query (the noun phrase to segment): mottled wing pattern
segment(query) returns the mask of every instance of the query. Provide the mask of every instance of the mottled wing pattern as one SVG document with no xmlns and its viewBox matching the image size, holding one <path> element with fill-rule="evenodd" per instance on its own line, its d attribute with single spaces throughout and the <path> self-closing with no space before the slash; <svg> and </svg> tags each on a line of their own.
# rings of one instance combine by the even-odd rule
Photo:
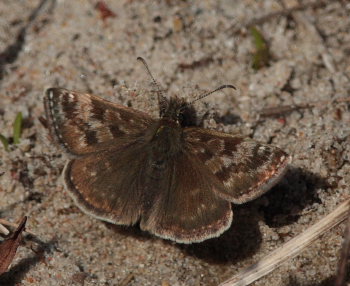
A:
<svg viewBox="0 0 350 286">
<path fill-rule="evenodd" d="M 106 101 L 95 96 L 71 91 L 59 88 L 51 88 L 46 91 L 44 101 L 50 134 L 69 154 L 78 155 L 67 163 L 63 174 L 66 187 L 76 203 L 83 211 L 97 218 L 116 224 L 130 225 L 140 222 L 141 228 L 161 237 L 184 243 L 199 242 L 209 238 L 218 236 L 231 226 L 232 214 L 230 202 L 243 203 L 259 196 L 273 186 L 282 176 L 289 161 L 289 156 L 279 148 L 257 142 L 249 138 L 195 127 L 180 130 L 175 121 L 168 118 L 154 119 L 142 112 Z"/>
<path fill-rule="evenodd" d="M 213 175 L 208 172 L 208 171 L 198 159 L 194 157 L 188 157 L 185 153 L 181 153 L 175 158 L 168 160 L 167 168 L 158 184 L 150 184 L 157 194 L 151 204 L 151 208 L 145 209 L 144 213 L 141 217 L 141 228 L 155 234 L 160 237 L 173 240 L 177 242 L 184 243 L 200 242 L 207 239 L 218 236 L 228 229 L 232 221 L 232 217 L 231 204 L 217 195 L 214 191 L 219 189 L 220 185 Z"/>
<path fill-rule="evenodd" d="M 98 218 L 115 224 L 132 225 L 138 221 L 142 212 L 144 197 L 144 176 L 146 161 L 146 155 L 143 144 L 135 142 L 131 142 L 119 147 L 119 145 L 108 151 L 104 151 L 75 158 L 68 162 L 63 172 L 64 180 L 66 187 L 76 204 L 86 213 Z"/>
<path fill-rule="evenodd" d="M 267 191 L 278 182 L 285 172 L 290 158 L 285 152 L 276 147 L 258 142 L 238 134 L 234 135 L 206 129 L 198 128 L 186 128 L 184 131 L 186 144 L 185 150 L 201 161 L 206 167 L 222 183 L 223 188 L 214 189 L 218 195 L 225 199 L 235 203 L 243 203 L 258 197 Z"/>
<path fill-rule="evenodd" d="M 80 155 L 103 150 L 111 146 L 110 142 L 114 141 L 114 145 L 124 141 L 124 137 L 136 137 L 155 121 L 145 113 L 110 102 L 93 95 L 75 92 L 60 88 L 51 88 L 46 90 L 44 101 L 46 116 L 51 135 L 61 147 L 62 146 L 69 154 Z"/>
<path fill-rule="evenodd" d="M 230 227 L 232 219 L 231 204 L 212 192 L 221 187 L 212 175 L 213 180 L 208 179 L 210 175 L 206 168 L 201 168 L 201 163 L 194 158 L 189 158 L 183 154 L 175 158 L 167 160 L 162 171 L 150 168 L 154 163 L 151 159 L 151 149 L 143 143 L 134 142 L 108 151 L 103 151 L 76 158 L 68 162 L 64 171 L 64 179 L 67 189 L 75 202 L 84 212 L 97 218 L 116 224 L 131 225 L 141 220 L 141 228 L 161 237 L 184 243 L 199 242 L 209 238 L 218 236 Z M 128 168 L 124 167 L 124 162 L 128 162 Z"/>
</svg>

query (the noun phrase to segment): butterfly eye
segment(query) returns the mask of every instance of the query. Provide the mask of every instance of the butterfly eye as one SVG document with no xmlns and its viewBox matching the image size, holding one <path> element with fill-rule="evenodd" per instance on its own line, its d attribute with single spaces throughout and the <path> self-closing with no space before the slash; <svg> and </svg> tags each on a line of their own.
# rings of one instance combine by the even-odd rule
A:
<svg viewBox="0 0 350 286">
<path fill-rule="evenodd" d="M 182 111 L 181 109 L 177 111 L 177 117 L 176 115 L 177 120 L 176 120 L 178 124 L 182 125 L 182 123 L 184 119 L 183 109 Z"/>
</svg>

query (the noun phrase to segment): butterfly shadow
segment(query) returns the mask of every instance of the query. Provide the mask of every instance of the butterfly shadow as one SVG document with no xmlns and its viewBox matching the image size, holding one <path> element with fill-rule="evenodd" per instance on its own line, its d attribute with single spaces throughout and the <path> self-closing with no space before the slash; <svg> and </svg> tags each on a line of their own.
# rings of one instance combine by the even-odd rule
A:
<svg viewBox="0 0 350 286">
<path fill-rule="evenodd" d="M 234 218 L 231 227 L 219 237 L 210 239 L 200 243 L 186 244 L 180 244 L 167 240 L 163 240 L 163 244 L 171 245 L 178 248 L 187 254 L 212 263 L 232 263 L 232 261 L 237 261 L 256 252 L 258 250 L 261 240 L 261 235 L 259 231 L 257 223 L 259 219 L 256 215 L 247 215 L 254 212 L 251 205 L 242 206 L 233 206 L 234 210 Z M 127 237 L 131 236 L 141 241 L 153 240 L 157 240 L 161 239 L 141 230 L 138 225 L 132 227 L 120 226 L 104 222 L 107 228 L 123 236 Z"/>
<path fill-rule="evenodd" d="M 220 115 L 217 113 L 216 112 L 213 116 L 216 123 L 221 123 L 224 125 L 234 125 L 243 122 L 242 118 L 238 115 L 229 111 L 227 111 L 224 115 Z"/>
<path fill-rule="evenodd" d="M 288 171 L 281 182 L 273 188 L 270 192 L 265 195 L 268 202 L 268 204 L 260 208 L 264 216 L 264 220 L 267 225 L 271 227 L 280 227 L 297 222 L 302 214 L 304 209 L 314 204 L 320 204 L 322 202 L 317 193 L 317 190 L 324 190 L 331 187 L 325 178 L 304 169 L 296 167 L 290 167 Z"/>
<path fill-rule="evenodd" d="M 233 223 L 229 230 L 217 238 L 208 240 L 198 244 L 186 245 L 178 245 L 178 247 L 186 253 L 213 263 L 233 263 L 252 255 L 259 249 L 263 235 L 259 232 L 258 221 L 263 220 L 265 224 L 271 227 L 280 227 L 291 224 L 297 221 L 305 208 L 316 203 L 322 203 L 315 191 L 329 187 L 329 185 L 325 179 L 318 175 L 301 168 L 290 167 L 283 179 L 265 195 L 249 203 L 242 205 L 233 205 Z"/>
<path fill-rule="evenodd" d="M 205 261 L 209 263 L 218 264 L 234 263 L 251 256 L 259 249 L 262 240 L 262 236 L 258 226 L 258 222 L 261 218 L 250 203 L 245 205 L 232 205 L 233 211 L 233 221 L 231 227 L 219 237 L 210 239 L 200 243 L 190 244 L 177 244 L 176 246 L 187 255 L 190 255 Z"/>
<path fill-rule="evenodd" d="M 296 222 L 305 208 L 316 202 L 321 202 L 316 193 L 316 189 L 328 187 L 326 180 L 319 176 L 303 169 L 291 167 L 280 183 L 273 188 L 265 195 L 249 203 L 241 205 L 232 205 L 233 211 L 233 221 L 231 227 L 219 237 L 210 239 L 200 243 L 186 244 L 175 244 L 174 242 L 164 240 L 164 243 L 173 245 L 181 250 L 187 255 L 193 256 L 211 263 L 219 264 L 234 263 L 251 256 L 259 250 L 262 239 L 262 235 L 259 229 L 258 222 L 261 220 L 270 227 L 279 227 Z M 104 223 L 108 228 L 124 236 L 131 236 L 143 241 L 151 239 L 158 239 L 148 233 L 141 231 L 138 226 L 130 227 L 118 226 L 108 223 Z"/>
<path fill-rule="evenodd" d="M 131 237 L 135 238 L 140 241 L 145 241 L 153 239 L 158 239 L 154 237 L 154 236 L 147 232 L 140 229 L 139 224 L 138 224 L 131 226 L 117 225 L 107 222 L 103 222 L 107 229 L 108 229 L 114 232 L 123 237 Z"/>
</svg>

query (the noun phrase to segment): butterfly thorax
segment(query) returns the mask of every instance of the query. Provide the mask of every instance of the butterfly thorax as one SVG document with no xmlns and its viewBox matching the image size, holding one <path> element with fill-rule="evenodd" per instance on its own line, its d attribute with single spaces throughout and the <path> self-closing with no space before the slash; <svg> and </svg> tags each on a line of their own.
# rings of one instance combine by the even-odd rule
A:
<svg viewBox="0 0 350 286">
<path fill-rule="evenodd" d="M 152 130 L 151 141 L 153 155 L 157 154 L 161 157 L 166 157 L 168 158 L 177 156 L 182 149 L 184 140 L 183 135 L 183 127 L 194 125 L 195 119 L 196 118 L 192 106 L 187 103 L 184 99 L 176 97 L 172 97 L 169 99 L 164 98 L 159 102 L 160 114 L 160 118 Z"/>
<path fill-rule="evenodd" d="M 177 154 L 181 147 L 183 139 L 183 132 L 181 127 L 178 122 L 167 118 L 161 118 L 158 122 L 151 140 L 153 147 L 154 151 L 158 153 L 158 152 L 169 155 L 173 155 Z"/>
</svg>

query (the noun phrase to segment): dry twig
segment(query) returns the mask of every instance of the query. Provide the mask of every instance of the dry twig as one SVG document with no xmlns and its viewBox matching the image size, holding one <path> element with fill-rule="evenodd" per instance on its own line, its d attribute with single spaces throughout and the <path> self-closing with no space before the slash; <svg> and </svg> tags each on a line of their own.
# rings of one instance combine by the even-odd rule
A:
<svg viewBox="0 0 350 286">
<path fill-rule="evenodd" d="M 126 286 L 134 279 L 134 275 L 132 273 L 128 274 L 120 283 L 119 286 Z"/>
<path fill-rule="evenodd" d="M 13 227 L 17 228 L 18 226 L 18 224 L 10 222 L 4 219 L 0 219 L 0 225 L 10 226 Z M 30 231 L 25 229 L 24 231 L 29 234 L 33 236 L 36 236 L 36 234 Z"/>
<path fill-rule="evenodd" d="M 277 249 L 255 264 L 252 265 L 240 272 L 232 278 L 220 284 L 219 286 L 244 286 L 248 285 L 271 272 L 287 260 L 296 256 L 320 236 L 339 224 L 347 217 L 349 209 L 350 201 L 349 199 L 341 204 L 333 211 L 325 217 L 302 233 L 292 239 Z"/>
<path fill-rule="evenodd" d="M 264 108 L 259 111 L 258 112 L 260 116 L 264 117 L 275 116 L 279 116 L 296 110 L 305 109 L 321 106 L 319 107 L 323 107 L 333 103 L 348 102 L 350 102 L 350 97 L 343 97 L 341 98 L 337 98 L 333 100 L 326 101 L 320 101 L 303 104 L 293 105 L 287 105 L 272 107 Z"/>
<path fill-rule="evenodd" d="M 230 26 L 227 30 L 232 35 L 239 33 L 242 29 L 246 29 L 252 26 L 259 25 L 260 25 L 272 19 L 279 17 L 285 17 L 290 15 L 295 12 L 300 11 L 302 11 L 311 8 L 315 9 L 316 8 L 321 8 L 325 6 L 326 6 L 329 1 L 315 1 L 303 5 L 299 5 L 288 9 L 284 9 L 270 13 L 267 14 L 258 18 L 251 19 L 239 25 L 235 24 Z"/>
<path fill-rule="evenodd" d="M 350 212 L 349 210 L 346 228 L 344 234 L 344 239 L 340 257 L 337 274 L 335 284 L 335 286 L 341 286 L 345 285 L 345 281 L 347 272 L 347 267 L 350 250 Z"/>
<path fill-rule="evenodd" d="M 6 228 L 1 224 L 0 225 L 0 232 L 4 234 L 4 235 L 8 235 L 9 234 L 9 230 Z"/>
</svg>

